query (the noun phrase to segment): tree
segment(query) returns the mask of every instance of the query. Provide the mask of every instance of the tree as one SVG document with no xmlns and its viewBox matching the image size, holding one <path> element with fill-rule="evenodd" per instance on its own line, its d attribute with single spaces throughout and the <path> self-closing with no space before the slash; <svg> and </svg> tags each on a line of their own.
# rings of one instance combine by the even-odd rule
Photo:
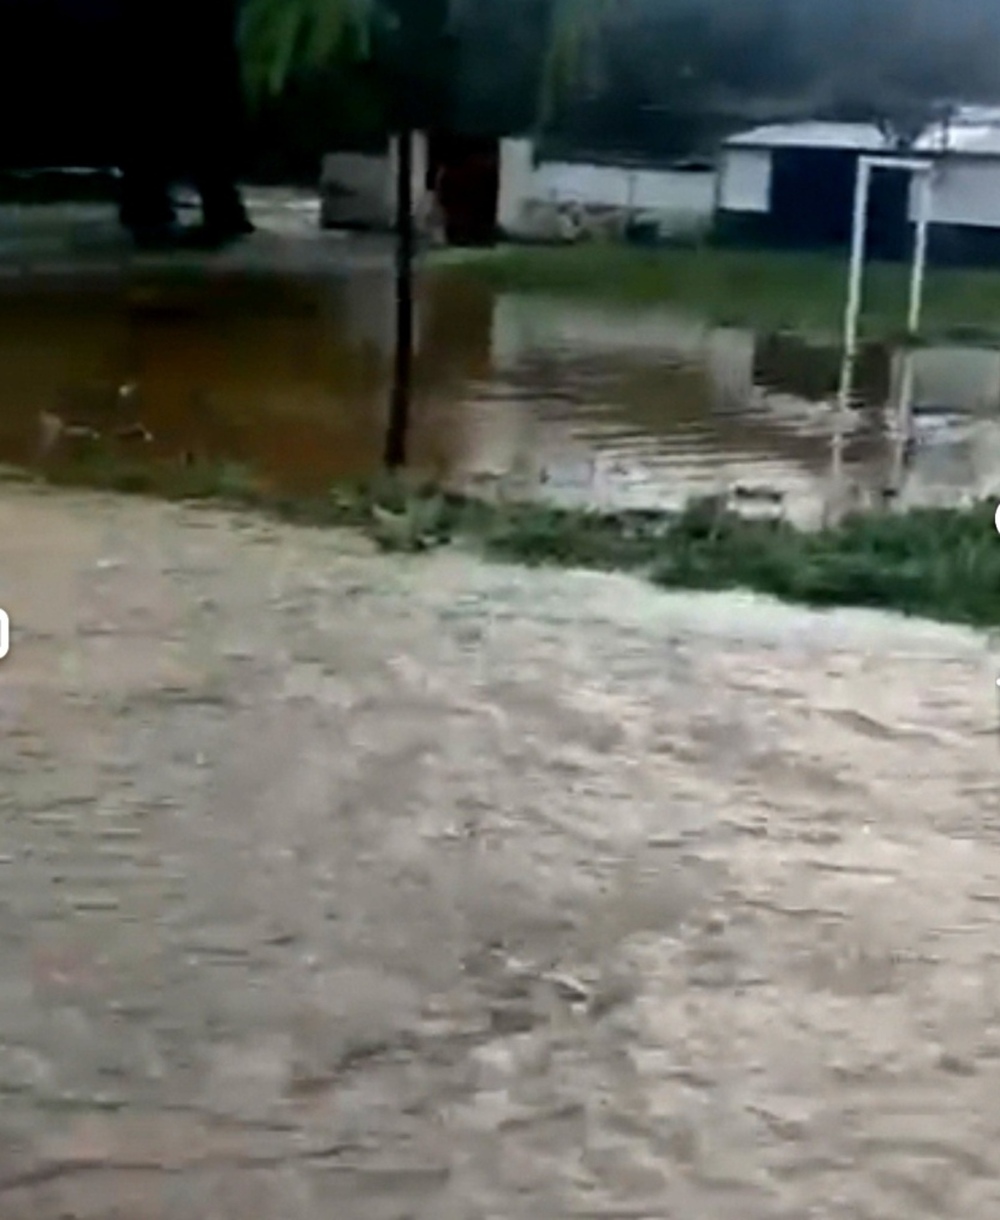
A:
<svg viewBox="0 0 1000 1220">
<path fill-rule="evenodd" d="M 244 0 L 241 37 L 250 92 L 258 96 L 280 92 L 298 70 L 362 61 L 377 69 L 408 73 L 424 82 L 430 77 L 447 73 L 453 64 L 448 55 L 449 44 L 468 40 L 484 23 L 492 32 L 513 22 L 529 36 L 542 32 L 539 49 L 543 62 L 536 110 L 543 115 L 577 74 L 584 46 L 611 7 L 610 0 Z M 431 60 L 421 62 L 420 54 L 430 52 Z"/>
<path fill-rule="evenodd" d="M 241 35 L 248 85 L 255 96 L 278 93 L 298 70 L 363 62 L 384 81 L 389 101 L 390 128 L 395 132 L 397 149 L 396 274 L 396 329 L 391 401 L 384 459 L 390 470 L 405 464 L 412 375 L 415 243 L 412 190 L 413 132 L 440 120 L 447 108 L 447 97 L 455 82 L 455 49 L 474 6 L 472 0 L 246 0 Z M 548 20 L 537 112 L 544 117 L 573 74 L 586 38 L 605 0 L 548 0 Z M 512 0 L 478 0 L 479 5 L 495 3 L 509 14 Z"/>
</svg>

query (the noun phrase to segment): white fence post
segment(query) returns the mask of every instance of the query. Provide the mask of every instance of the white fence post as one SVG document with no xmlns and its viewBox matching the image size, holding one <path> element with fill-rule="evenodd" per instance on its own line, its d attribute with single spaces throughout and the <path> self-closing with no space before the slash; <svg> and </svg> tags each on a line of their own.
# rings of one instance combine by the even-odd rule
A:
<svg viewBox="0 0 1000 1220">
<path fill-rule="evenodd" d="M 908 315 L 908 327 L 910 338 L 919 332 L 927 258 L 928 233 L 931 215 L 931 162 L 888 157 L 860 156 L 858 163 L 855 190 L 847 300 L 844 323 L 843 353 L 832 454 L 834 484 L 839 485 L 842 475 L 844 432 L 853 396 L 855 370 L 858 351 L 858 328 L 862 297 L 862 284 L 867 231 L 867 213 L 872 170 L 879 168 L 922 175 L 921 189 L 918 195 L 914 256 L 911 273 Z M 901 434 L 896 465 L 898 478 L 909 432 L 909 400 L 912 396 L 913 375 L 911 354 L 907 350 L 903 365 L 900 390 L 898 426 Z"/>
<path fill-rule="evenodd" d="M 857 353 L 858 325 L 861 302 L 863 269 L 867 230 L 867 210 L 872 166 L 866 158 L 859 158 L 855 188 L 847 301 L 844 324 L 844 346 L 839 393 L 839 404 L 843 409 L 849 406 L 852 392 L 854 367 Z"/>
<path fill-rule="evenodd" d="M 914 256 L 911 279 L 908 329 L 911 337 L 918 335 L 920 325 L 927 260 L 928 237 L 931 209 L 932 178 L 929 170 L 923 173 L 918 198 Z"/>
</svg>

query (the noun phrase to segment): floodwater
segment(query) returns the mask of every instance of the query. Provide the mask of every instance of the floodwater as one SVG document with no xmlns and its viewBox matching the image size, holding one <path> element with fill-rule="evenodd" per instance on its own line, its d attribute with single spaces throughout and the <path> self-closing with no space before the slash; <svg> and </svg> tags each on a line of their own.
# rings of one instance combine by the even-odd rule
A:
<svg viewBox="0 0 1000 1220">
<path fill-rule="evenodd" d="M 836 494 L 876 503 L 891 482 L 896 443 L 892 404 L 903 356 L 883 346 L 864 351 L 859 371 L 859 409 L 851 413 L 844 452 L 846 479 L 834 486 L 830 472 L 839 354 L 835 346 L 729 328 L 715 329 L 666 312 L 604 309 L 532 296 L 494 294 L 479 283 L 439 279 L 427 276 L 419 306 L 419 349 L 409 455 L 414 466 L 450 484 L 480 492 L 606 506 L 673 506 L 692 495 L 743 488 L 779 490 L 789 515 L 805 522 L 819 520 Z M 313 492 L 335 479 L 372 474 L 381 459 L 392 340 L 393 292 L 390 266 L 371 264 L 337 276 L 285 279 L 256 287 L 205 278 L 168 289 L 152 280 L 128 290 L 81 292 L 69 297 L 13 292 L 0 299 L 0 462 L 57 462 L 82 444 L 123 448 L 159 461 L 223 460 L 250 468 L 276 490 Z M 911 502 L 950 502 L 1000 487 L 1000 352 L 941 348 L 915 352 L 916 436 L 900 495 Z"/>
<path fill-rule="evenodd" d="M 668 594 L 624 577 L 490 566 L 454 550 L 404 565 L 350 532 L 295 529 L 251 516 L 6 485 L 1 491 L 0 598 L 15 626 L 0 685 L 0 978 L 0 1215 L 9 1220 L 487 1220 L 995 1220 L 1000 1214 L 1000 825 L 995 691 L 987 641 L 968 631 L 867 613 L 813 613 L 747 596 Z"/>
</svg>

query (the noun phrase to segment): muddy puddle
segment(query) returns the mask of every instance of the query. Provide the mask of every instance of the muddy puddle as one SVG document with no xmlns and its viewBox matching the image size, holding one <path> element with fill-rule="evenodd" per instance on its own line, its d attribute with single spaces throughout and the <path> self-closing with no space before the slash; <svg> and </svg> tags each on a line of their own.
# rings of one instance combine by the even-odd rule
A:
<svg viewBox="0 0 1000 1220">
<path fill-rule="evenodd" d="M 410 438 L 411 464 L 439 479 L 484 493 L 542 497 L 570 504 L 673 506 L 693 495 L 740 487 L 780 491 L 787 514 L 805 522 L 819 519 L 834 493 L 830 473 L 838 351 L 790 337 L 707 327 L 664 312 L 597 309 L 570 302 L 494 294 L 479 284 L 436 280 L 429 276 L 420 301 L 416 399 Z M 161 462 L 225 461 L 251 468 L 276 490 L 317 492 L 333 479 L 368 475 L 378 467 L 382 450 L 392 335 L 392 284 L 389 269 L 372 266 L 321 280 L 287 279 L 257 288 L 199 279 L 168 289 L 154 279 L 125 291 L 81 291 L 70 299 L 8 293 L 0 303 L 0 461 L 21 464 L 60 462 L 82 447 L 110 447 Z M 914 502 L 948 502 L 991 493 L 1000 482 L 1000 351 L 934 348 L 913 353 L 918 413 L 901 497 Z M 897 446 L 892 405 L 903 356 L 885 346 L 864 351 L 859 372 L 859 409 L 851 414 L 844 455 L 849 491 L 860 501 L 878 501 L 891 479 Z"/>
</svg>

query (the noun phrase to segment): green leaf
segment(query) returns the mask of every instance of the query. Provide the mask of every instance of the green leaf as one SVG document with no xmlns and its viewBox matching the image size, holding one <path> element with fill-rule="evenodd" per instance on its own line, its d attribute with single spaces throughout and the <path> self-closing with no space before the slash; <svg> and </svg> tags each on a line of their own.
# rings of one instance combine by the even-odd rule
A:
<svg viewBox="0 0 1000 1220">
<path fill-rule="evenodd" d="M 252 95 L 279 94 L 296 72 L 332 65 L 338 57 L 359 63 L 371 58 L 374 37 L 398 32 L 410 24 L 389 0 L 246 0 L 241 23 L 241 40 L 248 88 Z M 552 0 L 550 28 L 546 45 L 542 95 L 538 106 L 544 116 L 577 73 L 585 46 L 597 34 L 608 0 Z M 461 25 L 461 15 L 470 11 L 470 0 L 453 0 L 442 36 Z M 504 0 L 476 0 L 480 3 L 502 4 Z M 426 49 L 426 29 L 418 41 Z M 418 13 L 420 0 L 409 1 Z M 412 56 L 425 53 L 415 46 Z"/>
</svg>

